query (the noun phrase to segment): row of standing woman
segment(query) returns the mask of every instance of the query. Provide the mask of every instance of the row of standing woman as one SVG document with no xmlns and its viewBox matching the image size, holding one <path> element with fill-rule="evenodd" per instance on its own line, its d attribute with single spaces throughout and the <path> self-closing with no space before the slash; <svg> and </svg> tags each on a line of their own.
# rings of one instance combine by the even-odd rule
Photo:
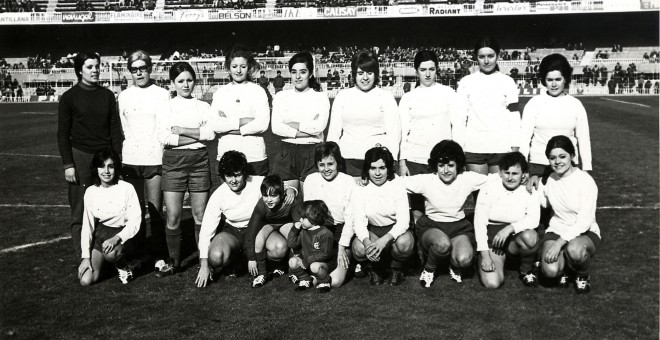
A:
<svg viewBox="0 0 660 340">
<path fill-rule="evenodd" d="M 74 242 L 89 253 L 90 240 L 80 240 L 81 228 L 96 230 L 93 222 L 82 218 L 84 210 L 94 210 L 82 204 L 84 192 L 97 175 L 90 164 L 95 152 L 107 148 L 122 150 L 123 163 L 121 175 L 136 188 L 140 208 L 148 205 L 152 223 L 160 219 L 163 200 L 167 208 L 165 233 L 171 261 L 159 265 L 158 276 L 167 276 L 180 269 L 181 217 L 184 193 L 189 191 L 197 236 L 203 228 L 210 188 L 209 162 L 204 143 L 218 136 L 218 160 L 233 149 L 244 156 L 249 167 L 231 173 L 220 170 L 221 177 L 243 178 L 246 174 L 266 175 L 270 168 L 284 180 L 288 203 L 296 191 L 307 200 L 314 196 L 300 183 L 317 169 L 322 177 L 327 165 L 314 154 L 322 140 L 336 141 L 344 153 L 347 175 L 366 178 L 364 156 L 375 145 L 384 146 L 398 164 L 399 176 L 436 173 L 436 178 L 451 174 L 427 167 L 430 151 L 440 140 L 451 139 L 465 151 L 465 167 L 472 173 L 497 173 L 500 156 L 511 151 L 521 151 L 530 162 L 529 185 L 536 185 L 538 178 L 551 173 L 544 150 L 551 136 L 566 135 L 575 147 L 575 161 L 582 159 L 582 170 L 591 170 L 591 157 L 586 113 L 580 102 L 565 93 L 571 74 L 571 67 L 561 55 L 545 57 L 540 67 L 541 79 L 548 92 L 529 101 L 521 120 L 517 108 L 517 90 L 513 81 L 498 71 L 497 60 L 499 48 L 492 38 L 478 41 L 474 50 L 480 71 L 462 79 L 457 92 L 436 82 L 437 56 L 428 51 L 419 52 L 414 63 L 420 86 L 403 97 L 398 107 L 392 95 L 377 86 L 379 73 L 377 59 L 369 53 L 358 53 L 351 64 L 356 86 L 340 92 L 334 101 L 327 139 L 323 135 L 330 115 L 330 103 L 313 76 L 314 64 L 310 53 L 299 53 L 289 61 L 293 89 L 279 93 L 274 98 L 271 118 L 266 91 L 249 80 L 256 64 L 249 51 L 237 47 L 225 60 L 232 82 L 214 93 L 212 106 L 191 97 L 196 78 L 194 70 L 187 63 L 177 63 L 170 69 L 170 78 L 177 95 L 171 100 L 167 92 L 150 82 L 151 60 L 145 52 L 137 51 L 128 58 L 128 67 L 136 85 L 121 93 L 117 110 L 111 93 L 98 86 L 99 58 L 93 54 L 79 54 L 74 68 L 81 82 L 62 96 L 59 113 L 58 140 L 69 187 Z M 460 280 L 460 269 L 473 260 L 471 239 L 460 233 L 455 236 L 436 228 L 425 238 L 418 233 L 421 248 L 431 257 L 434 249 L 443 255 L 451 248 L 452 274 Z M 354 257 L 376 259 L 386 244 L 393 246 L 393 258 L 412 250 L 412 246 L 397 246 L 399 239 L 407 239 L 406 233 L 390 235 L 374 245 L 363 239 L 364 250 L 354 249 Z M 450 216 L 435 210 L 428 196 L 425 201 L 411 197 L 416 222 L 457 222 L 461 214 Z M 228 260 L 243 237 L 241 232 L 246 225 L 235 225 L 237 234 L 217 238 L 224 257 Z M 268 160 L 262 133 L 267 129 L 270 120 L 273 132 L 284 139 Z M 332 208 L 340 196 L 327 195 L 325 201 L 335 222 L 342 222 L 344 214 Z M 201 266 L 198 284 L 205 285 L 209 273 L 200 247 L 205 241 L 199 238 Z M 347 264 L 348 257 L 340 242 L 338 263 Z M 106 224 L 96 215 L 97 223 L 109 227 L 126 227 L 127 223 Z M 399 270 L 395 265 L 391 282 L 400 282 Z M 232 192 L 241 185 L 235 180 L 225 185 Z M 437 249 L 431 246 L 439 240 L 451 246 Z M 126 241 L 125 236 L 114 240 L 115 247 Z M 434 268 L 428 266 L 423 273 L 427 279 Z M 449 195 L 450 199 L 462 204 L 460 196 Z M 367 273 L 375 273 L 366 261 Z M 252 262 L 249 271 L 259 273 Z M 317 191 L 327 190 L 320 183 Z"/>
</svg>

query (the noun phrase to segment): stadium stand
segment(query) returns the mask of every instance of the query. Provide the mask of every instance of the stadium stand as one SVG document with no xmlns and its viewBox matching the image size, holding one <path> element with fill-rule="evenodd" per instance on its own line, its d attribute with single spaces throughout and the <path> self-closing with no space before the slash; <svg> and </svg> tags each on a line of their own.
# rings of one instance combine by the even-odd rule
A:
<svg viewBox="0 0 660 340">
<path fill-rule="evenodd" d="M 656 57 L 660 46 L 629 47 L 620 52 L 610 52 L 618 58 L 603 59 L 594 57 L 602 47 L 587 51 L 550 48 L 535 49 L 531 48 L 503 50 L 503 55 L 515 55 L 517 59 L 499 60 L 500 71 L 511 76 L 517 82 L 522 94 L 538 94 L 540 85 L 537 75 L 539 60 L 550 53 L 560 53 L 569 59 L 574 68 L 574 85 L 570 90 L 575 94 L 650 94 L 657 93 L 659 76 L 657 63 L 650 58 L 651 53 Z M 20 84 L 25 96 L 39 96 L 60 95 L 77 82 L 71 66 L 72 54 L 61 57 L 42 56 L 0 59 L 0 69 L 5 77 L 10 77 L 0 85 L 5 100 L 12 97 L 3 85 L 9 84 L 10 90 L 16 91 Z M 223 66 L 223 51 L 215 49 L 212 53 L 205 53 L 198 50 L 176 51 L 153 56 L 155 60 L 160 60 L 154 67 L 153 78 L 161 86 L 168 88 L 168 63 L 179 60 L 189 60 L 199 74 L 198 98 L 209 98 L 217 86 L 228 82 L 228 75 Z M 419 48 L 386 47 L 370 47 L 379 57 L 382 74 L 381 86 L 390 90 L 398 97 L 416 85 L 416 77 L 411 60 Z M 356 46 L 348 47 L 337 46 L 334 52 L 318 47 L 310 47 L 311 51 L 317 52 L 317 77 L 331 98 L 341 89 L 351 86 L 350 75 L 350 57 L 361 48 Z M 460 50 L 453 48 L 433 47 L 441 59 L 437 76 L 438 82 L 455 88 L 462 77 L 477 70 L 469 50 Z M 102 57 L 101 83 L 118 93 L 127 87 L 131 78 L 125 67 L 125 56 L 119 55 Z M 275 47 L 268 46 L 258 53 L 258 61 L 267 78 L 273 79 L 279 70 L 288 83 L 290 76 L 286 64 L 293 51 L 281 51 Z M 571 55 L 579 54 L 578 60 L 571 60 Z M 643 58 L 644 53 L 650 54 L 648 59 Z M 530 58 L 523 58 L 526 52 Z M 271 83 L 271 92 L 275 93 Z"/>
</svg>

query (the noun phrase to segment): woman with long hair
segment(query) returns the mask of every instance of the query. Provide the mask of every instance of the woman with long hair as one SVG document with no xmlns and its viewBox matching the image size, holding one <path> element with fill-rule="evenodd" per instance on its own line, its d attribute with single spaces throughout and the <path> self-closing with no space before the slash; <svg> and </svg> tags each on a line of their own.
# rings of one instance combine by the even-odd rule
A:
<svg viewBox="0 0 660 340">
<path fill-rule="evenodd" d="M 591 259 L 594 255 L 601 239 L 600 230 L 595 218 L 596 212 L 598 189 L 594 180 L 588 173 L 579 169 L 574 162 L 577 155 L 573 142 L 566 136 L 561 135 L 552 137 L 547 144 L 545 152 L 553 172 L 548 178 L 546 183 L 540 183 L 539 190 L 543 207 L 552 207 L 552 216 L 541 242 L 541 268 L 544 275 L 550 278 L 558 278 L 559 286 L 568 286 L 570 278 L 574 278 L 574 286 L 577 293 L 589 293 L 591 288 L 589 270 Z"/>
<path fill-rule="evenodd" d="M 299 184 L 309 175 L 315 171 L 314 154 L 316 146 L 324 140 L 324 132 L 328 121 L 330 106 L 327 94 L 321 91 L 321 87 L 314 75 L 314 59 L 310 52 L 301 52 L 291 57 L 288 64 L 294 88 L 276 93 L 273 103 L 273 109 L 271 122 L 273 133 L 283 138 L 282 142 L 273 162 L 273 173 L 280 175 L 287 185 L 299 189 L 303 186 Z"/>
<path fill-rule="evenodd" d="M 120 280 L 124 285 L 134 279 L 132 271 L 128 266 L 127 257 L 130 253 L 132 239 L 137 233 L 140 227 L 141 211 L 136 193 L 132 185 L 119 179 L 119 175 L 122 166 L 119 155 L 110 148 L 96 153 L 92 158 L 91 169 L 95 176 L 94 183 L 85 193 L 84 200 L 84 214 L 80 245 L 82 254 L 82 260 L 78 270 L 78 277 L 82 286 L 91 285 L 100 279 L 102 265 L 106 262 L 111 262 L 115 264 Z"/>
</svg>

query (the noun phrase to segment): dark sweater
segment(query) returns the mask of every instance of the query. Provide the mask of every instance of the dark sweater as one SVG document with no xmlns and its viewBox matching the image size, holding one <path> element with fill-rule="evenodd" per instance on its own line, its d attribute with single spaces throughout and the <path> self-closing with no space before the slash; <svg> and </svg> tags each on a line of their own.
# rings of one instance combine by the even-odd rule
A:
<svg viewBox="0 0 660 340">
<path fill-rule="evenodd" d="M 57 141 L 64 168 L 74 167 L 72 147 L 88 153 L 94 153 L 107 148 L 111 148 L 121 155 L 123 138 L 120 119 L 114 94 L 110 90 L 100 87 L 91 87 L 80 83 L 64 93 L 60 99 L 58 113 L 58 124 Z"/>
<path fill-rule="evenodd" d="M 297 248 L 302 248 L 302 259 L 304 267 L 308 269 L 310 264 L 316 262 L 329 262 L 333 248 L 333 234 L 325 226 L 321 226 L 314 230 L 306 230 L 293 227 L 289 233 L 287 243 L 289 247 L 295 250 Z"/>
<path fill-rule="evenodd" d="M 256 205 L 247 227 L 245 243 L 245 249 L 247 260 L 256 260 L 255 247 L 255 240 L 257 235 L 266 224 L 272 225 L 276 227 L 280 227 L 284 224 L 300 220 L 300 204 L 298 200 L 294 200 L 293 204 L 287 205 L 283 204 L 275 211 L 271 211 L 261 198 Z"/>
</svg>

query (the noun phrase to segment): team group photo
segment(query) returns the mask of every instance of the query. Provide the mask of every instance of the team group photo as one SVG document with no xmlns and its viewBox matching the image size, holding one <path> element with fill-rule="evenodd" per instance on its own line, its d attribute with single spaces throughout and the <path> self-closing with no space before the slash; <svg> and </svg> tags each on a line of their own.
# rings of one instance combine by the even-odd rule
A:
<svg viewBox="0 0 660 340">
<path fill-rule="evenodd" d="M 660 86 L 658 8 L 652 1 L 603 1 L 602 9 L 589 2 L 498 2 L 339 4 L 236 3 L 224 10 L 221 4 L 174 4 L 164 0 L 167 23 L 120 23 L 123 16 L 153 21 L 160 7 L 135 10 L 122 3 L 112 12 L 98 7 L 55 8 L 53 13 L 91 14 L 98 22 L 63 21 L 46 9 L 24 16 L 20 5 L 3 6 L 8 25 L 0 25 L 3 48 L 0 156 L 4 196 L 0 206 L 5 237 L 1 244 L 0 338 L 341 338 L 570 338 L 658 338 L 658 90 Z M 213 16 L 224 12 L 276 15 L 212 24 Z M 312 19 L 315 15 L 334 16 L 332 8 L 355 9 L 357 18 Z M 465 10 L 461 16 L 425 18 L 430 9 Z M 398 18 L 412 9 L 420 11 L 418 19 Z M 203 23 L 189 23 L 191 14 L 204 14 Z M 45 20 L 46 25 L 17 24 L 21 20 Z M 541 14 L 546 7 L 562 13 Z"/>
</svg>

